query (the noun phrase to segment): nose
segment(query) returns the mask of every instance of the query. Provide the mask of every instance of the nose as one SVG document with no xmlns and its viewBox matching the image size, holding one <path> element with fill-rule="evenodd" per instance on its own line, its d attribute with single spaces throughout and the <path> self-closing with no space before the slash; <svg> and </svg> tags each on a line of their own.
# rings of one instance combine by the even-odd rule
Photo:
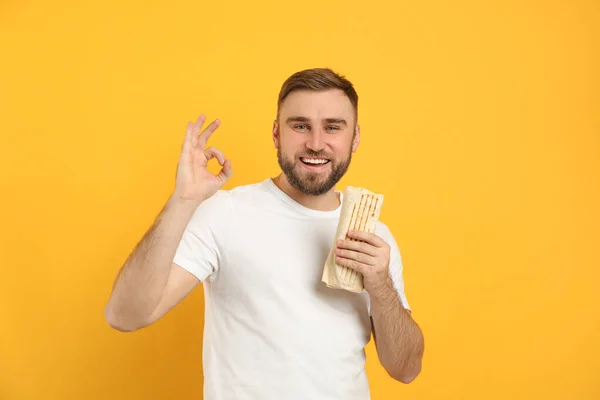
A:
<svg viewBox="0 0 600 400">
<path fill-rule="evenodd" d="M 317 152 L 323 150 L 325 146 L 325 142 L 324 133 L 321 129 L 314 129 L 311 133 L 309 138 L 306 144 L 307 147 L 313 151 Z"/>
</svg>

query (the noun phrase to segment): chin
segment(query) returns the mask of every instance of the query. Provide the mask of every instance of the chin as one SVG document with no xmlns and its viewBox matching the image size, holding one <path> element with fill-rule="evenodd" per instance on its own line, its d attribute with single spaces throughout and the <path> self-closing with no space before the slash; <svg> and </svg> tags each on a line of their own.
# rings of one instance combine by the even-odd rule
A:
<svg viewBox="0 0 600 400">
<path fill-rule="evenodd" d="M 325 175 L 316 179 L 310 179 L 305 176 L 301 178 L 296 186 L 300 190 L 305 194 L 315 196 L 319 196 L 325 194 L 331 190 L 329 183 L 329 175 Z"/>
</svg>

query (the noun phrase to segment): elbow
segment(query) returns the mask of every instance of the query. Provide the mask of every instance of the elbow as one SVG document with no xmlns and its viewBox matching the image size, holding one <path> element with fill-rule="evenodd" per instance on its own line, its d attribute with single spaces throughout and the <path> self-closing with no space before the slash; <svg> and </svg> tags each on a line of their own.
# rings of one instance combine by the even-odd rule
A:
<svg viewBox="0 0 600 400">
<path fill-rule="evenodd" d="M 107 323 L 111 328 L 121 332 L 133 332 L 141 329 L 144 325 L 133 323 L 125 318 L 122 318 L 113 311 L 111 307 L 107 305 L 104 311 L 104 316 Z"/>
<path fill-rule="evenodd" d="M 393 379 L 400 382 L 404 384 L 409 384 L 415 380 L 419 374 L 421 372 L 417 372 L 408 374 L 407 373 L 391 375 Z"/>
<path fill-rule="evenodd" d="M 397 381 L 405 384 L 409 384 L 415 380 L 419 375 L 421 371 L 421 364 L 419 364 L 410 368 L 406 367 L 407 368 L 392 370 L 388 371 L 390 377 Z"/>
</svg>

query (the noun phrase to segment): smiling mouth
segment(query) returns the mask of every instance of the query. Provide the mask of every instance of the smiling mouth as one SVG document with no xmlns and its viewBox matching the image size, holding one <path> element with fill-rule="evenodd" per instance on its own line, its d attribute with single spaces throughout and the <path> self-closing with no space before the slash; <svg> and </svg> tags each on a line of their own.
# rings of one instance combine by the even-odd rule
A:
<svg viewBox="0 0 600 400">
<path fill-rule="evenodd" d="M 320 166 L 328 164 L 330 161 L 329 159 L 319 158 L 300 157 L 300 161 L 302 162 L 306 165 L 313 166 Z"/>
</svg>

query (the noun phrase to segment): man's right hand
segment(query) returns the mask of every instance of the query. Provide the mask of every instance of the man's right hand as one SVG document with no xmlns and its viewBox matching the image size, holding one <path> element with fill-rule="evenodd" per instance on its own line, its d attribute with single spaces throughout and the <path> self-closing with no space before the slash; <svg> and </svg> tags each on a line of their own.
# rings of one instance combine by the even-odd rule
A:
<svg viewBox="0 0 600 400">
<path fill-rule="evenodd" d="M 198 117 L 196 123 L 188 122 L 185 138 L 177 169 L 176 184 L 173 198 L 200 203 L 212 196 L 225 185 L 233 173 L 231 163 L 218 148 L 211 147 L 205 148 L 208 140 L 221 123 L 218 119 L 214 121 L 200 133 L 207 117 L 203 114 Z M 207 169 L 207 164 L 212 158 L 216 158 L 222 167 L 216 176 Z"/>
</svg>

